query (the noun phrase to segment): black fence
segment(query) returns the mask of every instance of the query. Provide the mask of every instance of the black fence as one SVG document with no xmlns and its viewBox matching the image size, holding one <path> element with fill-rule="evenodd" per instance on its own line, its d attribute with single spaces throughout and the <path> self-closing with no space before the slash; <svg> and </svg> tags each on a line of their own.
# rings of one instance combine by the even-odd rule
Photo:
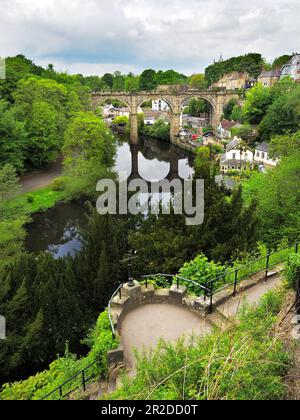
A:
<svg viewBox="0 0 300 420">
<path fill-rule="evenodd" d="M 100 363 L 100 359 L 97 359 L 96 361 L 89 365 L 79 372 L 74 375 L 61 385 L 56 388 L 48 394 L 43 397 L 42 400 L 61 400 L 65 399 L 72 394 L 75 390 L 81 389 L 85 392 L 88 384 L 99 376 L 99 371 L 98 367 Z"/>
<path fill-rule="evenodd" d="M 217 293 L 229 288 L 233 286 L 233 296 L 236 296 L 237 287 L 240 282 L 259 273 L 265 273 L 265 282 L 267 282 L 270 272 L 273 268 L 287 261 L 289 255 L 293 252 L 298 253 L 299 249 L 299 243 L 294 244 L 296 245 L 286 247 L 280 250 L 270 253 L 263 257 L 254 260 L 243 266 L 235 268 L 234 270 L 228 270 L 220 276 L 211 280 L 206 283 L 206 290 L 209 291 L 205 297 L 210 299 L 210 310 L 212 313 L 213 307 L 213 296 Z"/>
</svg>

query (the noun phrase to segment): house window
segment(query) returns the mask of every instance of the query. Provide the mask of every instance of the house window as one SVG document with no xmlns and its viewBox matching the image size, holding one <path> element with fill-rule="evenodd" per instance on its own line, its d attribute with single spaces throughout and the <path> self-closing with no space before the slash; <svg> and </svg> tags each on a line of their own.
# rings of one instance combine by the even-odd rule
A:
<svg viewBox="0 0 300 420">
<path fill-rule="evenodd" d="M 264 87 L 268 87 L 268 82 L 265 81 L 264 83 Z"/>
<path fill-rule="evenodd" d="M 236 153 L 233 153 L 233 159 L 236 159 Z"/>
<path fill-rule="evenodd" d="M 260 152 L 257 151 L 257 157 L 260 157 Z"/>
<path fill-rule="evenodd" d="M 262 159 L 265 159 L 265 153 L 262 153 Z"/>
</svg>

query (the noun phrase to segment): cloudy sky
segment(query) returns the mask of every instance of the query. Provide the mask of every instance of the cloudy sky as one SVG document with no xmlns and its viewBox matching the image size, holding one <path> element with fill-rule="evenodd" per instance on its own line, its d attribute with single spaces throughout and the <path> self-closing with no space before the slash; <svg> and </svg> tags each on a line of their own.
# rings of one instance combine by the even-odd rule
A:
<svg viewBox="0 0 300 420">
<path fill-rule="evenodd" d="M 300 51 L 300 0 L 125 0 L 0 0 L 0 56 L 10 56 L 21 53 L 32 59 L 38 64 L 46 65 L 52 62 L 58 70 L 68 70 L 72 73 L 95 74 L 102 74 L 107 71 L 137 72 L 146 68 L 165 69 L 172 68 L 189 74 L 201 71 L 222 53 L 225 58 L 250 52 L 260 52 L 269 60 L 285 53 Z"/>
</svg>

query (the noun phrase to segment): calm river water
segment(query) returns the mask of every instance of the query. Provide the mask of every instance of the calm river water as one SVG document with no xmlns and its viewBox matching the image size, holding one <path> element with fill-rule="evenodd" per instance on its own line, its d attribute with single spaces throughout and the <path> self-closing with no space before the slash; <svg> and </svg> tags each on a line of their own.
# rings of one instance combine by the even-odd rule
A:
<svg viewBox="0 0 300 420">
<path fill-rule="evenodd" d="M 87 226 L 87 219 L 85 209 L 74 203 L 75 204 L 61 204 L 43 213 L 35 215 L 32 222 L 27 229 L 28 235 L 26 241 L 26 247 L 28 251 L 48 251 L 58 258 L 68 255 L 74 255 L 81 247 L 81 239 L 80 230 Z M 161 180 L 167 177 L 170 172 L 176 172 L 181 178 L 186 179 L 192 176 L 193 172 L 193 165 L 191 156 L 179 149 L 167 143 L 152 139 L 141 139 L 139 146 L 130 146 L 127 142 L 120 140 L 118 145 L 115 162 L 115 167 L 116 171 L 125 171 L 129 174 L 133 171 L 138 171 L 141 177 L 148 181 Z"/>
</svg>

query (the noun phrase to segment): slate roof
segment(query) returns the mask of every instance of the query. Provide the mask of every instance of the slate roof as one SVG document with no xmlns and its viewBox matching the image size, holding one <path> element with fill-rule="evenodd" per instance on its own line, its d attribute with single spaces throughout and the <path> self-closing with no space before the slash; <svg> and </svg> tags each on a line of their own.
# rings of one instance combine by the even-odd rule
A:
<svg viewBox="0 0 300 420">
<path fill-rule="evenodd" d="M 259 144 L 256 148 L 256 150 L 261 151 L 267 153 L 269 152 L 269 144 L 267 143 L 263 143 Z"/>
<path fill-rule="evenodd" d="M 259 77 L 259 78 L 266 77 L 279 77 L 277 78 L 281 77 L 281 70 L 279 69 L 273 69 L 275 70 L 266 71 L 262 72 Z"/>
</svg>

